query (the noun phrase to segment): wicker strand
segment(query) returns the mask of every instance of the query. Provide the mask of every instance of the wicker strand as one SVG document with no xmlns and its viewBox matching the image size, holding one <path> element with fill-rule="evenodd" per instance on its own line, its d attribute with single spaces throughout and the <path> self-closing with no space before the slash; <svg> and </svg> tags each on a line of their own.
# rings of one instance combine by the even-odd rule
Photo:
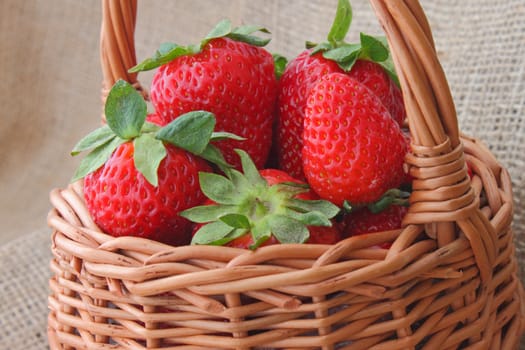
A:
<svg viewBox="0 0 525 350">
<path fill-rule="evenodd" d="M 137 73 L 129 73 L 128 69 L 132 67 L 136 64 L 136 57 L 134 39 L 134 33 L 136 20 L 137 6 L 137 0 L 102 0 L 103 17 L 101 28 L 100 50 L 103 75 L 102 102 L 104 106 L 108 92 L 117 80 L 122 79 L 130 83 L 148 100 L 148 96 L 146 90 L 141 86 L 137 79 Z"/>
</svg>

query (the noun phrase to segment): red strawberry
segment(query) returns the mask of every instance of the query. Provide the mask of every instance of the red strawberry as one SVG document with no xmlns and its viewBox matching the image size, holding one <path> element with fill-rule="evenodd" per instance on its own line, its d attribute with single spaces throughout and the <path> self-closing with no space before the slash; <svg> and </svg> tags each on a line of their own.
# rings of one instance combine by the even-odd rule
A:
<svg viewBox="0 0 525 350">
<path fill-rule="evenodd" d="M 281 78 L 279 85 L 278 107 L 279 111 L 276 139 L 278 161 L 279 167 L 294 177 L 304 179 L 301 156 L 304 113 L 307 97 L 313 84 L 327 74 L 342 71 L 334 61 L 323 58 L 320 52 L 311 56 L 311 50 L 304 51 L 288 64 Z"/>
<path fill-rule="evenodd" d="M 274 114 L 277 90 L 277 86 L 272 55 L 263 48 L 255 45 L 264 45 L 267 41 L 253 41 L 254 36 L 244 35 L 247 42 L 235 41 L 244 39 L 236 34 L 236 28 L 220 36 L 209 35 L 201 44 L 200 49 L 174 47 L 182 51 L 170 61 L 161 65 L 153 77 L 150 94 L 152 104 L 164 123 L 168 123 L 184 113 L 197 110 L 204 110 L 214 113 L 217 119 L 216 131 L 228 131 L 246 139 L 242 141 L 229 140 L 217 144 L 227 161 L 238 166 L 238 158 L 233 150 L 239 148 L 246 150 L 254 160 L 258 167 L 262 167 L 267 160 L 271 145 Z"/>
<path fill-rule="evenodd" d="M 398 188 L 404 176 L 403 167 L 406 150 L 406 143 L 400 127 L 392 118 L 377 96 L 369 89 L 349 76 L 339 73 L 332 73 L 316 84 L 312 89 L 308 99 L 304 124 L 303 166 L 306 177 L 313 190 L 319 194 L 321 198 L 329 200 L 340 206 L 346 201 L 355 204 L 376 202 L 389 188 Z"/>
<path fill-rule="evenodd" d="M 329 202 L 321 200 L 307 188 L 306 184 L 291 177 L 282 171 L 274 169 L 265 169 L 259 172 L 247 153 L 241 150 L 237 150 L 240 156 L 244 174 L 236 170 L 226 171 L 226 177 L 215 174 L 200 173 L 201 188 L 210 200 L 205 205 L 185 210 L 181 215 L 197 223 L 196 230 L 192 242 L 198 244 L 224 245 L 254 249 L 262 245 L 281 243 L 300 243 L 307 242 L 321 244 L 332 244 L 340 240 L 340 233 L 337 227 L 333 225 L 331 219 L 339 212 L 339 208 Z"/>
<path fill-rule="evenodd" d="M 357 60 L 348 75 L 352 77 L 367 87 L 377 95 L 389 112 L 392 118 L 402 127 L 406 116 L 406 113 L 400 88 L 389 76 L 383 67 L 376 63 L 369 60 Z"/>
<path fill-rule="evenodd" d="M 333 222 L 331 226 L 309 226 L 310 237 L 307 243 L 312 244 L 334 244 L 338 242 L 342 239 L 342 234 L 337 223 Z"/>
<path fill-rule="evenodd" d="M 369 209 L 365 207 L 352 212 L 346 215 L 343 220 L 343 224 L 344 228 L 343 233 L 344 238 L 370 233 L 372 233 L 398 229 L 402 227 L 402 220 L 408 211 L 408 207 L 399 205 L 391 205 L 384 210 L 378 213 L 372 213 Z M 381 246 L 388 249 L 391 245 L 386 243 Z"/>
<path fill-rule="evenodd" d="M 279 111 L 276 140 L 278 152 L 279 167 L 298 178 L 304 179 L 301 160 L 303 123 L 308 95 L 314 84 L 327 74 L 337 72 L 347 74 L 371 89 L 380 99 L 395 120 L 401 125 L 405 117 L 405 111 L 401 92 L 395 81 L 391 77 L 395 76 L 386 44 L 383 40 L 362 34 L 360 44 L 351 45 L 344 42 L 351 20 L 350 4 L 345 1 L 340 1 L 334 23 L 330 32 L 327 43 L 322 43 L 310 50 L 305 50 L 289 63 L 281 78 L 278 99 L 278 107 Z"/>
<path fill-rule="evenodd" d="M 108 125 L 98 129 L 88 135 L 77 144 L 72 154 L 91 149 L 91 153 L 85 157 L 75 175 L 74 180 L 84 178 L 84 194 L 87 206 L 94 220 L 101 229 L 114 236 L 138 236 L 176 245 L 189 244 L 192 223 L 178 215 L 180 211 L 202 203 L 205 198 L 198 184 L 198 174 L 202 171 L 210 171 L 211 167 L 203 158 L 216 162 L 226 171 L 222 158 L 215 153 L 209 141 L 216 136 L 212 131 L 215 124 L 213 114 L 206 112 L 193 112 L 180 117 L 161 129 L 154 114 L 149 116 L 146 124 L 146 103 L 130 84 L 120 80 L 113 87 L 108 96 L 105 111 Z M 221 138 L 229 135 L 221 134 Z"/>
<path fill-rule="evenodd" d="M 178 215 L 180 211 L 202 203 L 205 198 L 198 185 L 198 171 L 211 171 L 208 164 L 203 160 L 179 148 L 172 146 L 166 146 L 167 155 L 160 164 L 158 170 L 158 185 L 153 187 L 137 169 L 134 164 L 134 148 L 132 142 L 126 142 L 118 147 L 110 158 L 101 168 L 85 177 L 84 190 L 86 204 L 96 223 L 103 231 L 115 236 L 139 236 L 174 245 L 181 245 L 189 243 L 190 239 L 191 223 Z"/>
<path fill-rule="evenodd" d="M 165 121 L 156 113 L 151 113 L 147 115 L 146 120 L 146 121 L 154 124 L 158 126 L 162 126 L 166 125 Z"/>
</svg>

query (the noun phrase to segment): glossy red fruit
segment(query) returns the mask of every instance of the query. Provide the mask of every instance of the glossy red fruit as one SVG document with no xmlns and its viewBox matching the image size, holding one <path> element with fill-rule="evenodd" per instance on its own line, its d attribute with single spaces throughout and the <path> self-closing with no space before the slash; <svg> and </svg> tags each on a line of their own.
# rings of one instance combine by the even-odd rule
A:
<svg viewBox="0 0 525 350">
<path fill-rule="evenodd" d="M 367 60 L 357 60 L 348 75 L 355 79 L 370 89 L 381 101 L 385 106 L 394 120 L 402 127 L 406 116 L 402 93 L 398 85 L 393 81 L 382 67 L 377 63 Z"/>
<path fill-rule="evenodd" d="M 270 150 L 277 89 L 273 60 L 271 54 L 263 48 L 225 38 L 217 38 L 208 42 L 198 54 L 181 56 L 170 62 L 161 66 L 153 77 L 151 88 L 151 101 L 156 111 L 166 124 L 184 113 L 195 110 L 205 110 L 215 114 L 217 122 L 215 131 L 227 131 L 247 139 L 243 141 L 225 140 L 215 144 L 223 153 L 227 162 L 239 166 L 238 157 L 233 151 L 236 147 L 245 150 L 252 158 L 257 166 L 261 167 L 265 164 Z"/>
<path fill-rule="evenodd" d="M 341 206 L 345 200 L 355 205 L 376 202 L 389 188 L 398 188 L 404 176 L 403 165 L 407 149 L 405 139 L 399 126 L 390 116 L 389 112 L 376 95 L 368 88 L 349 76 L 338 73 L 332 73 L 315 85 L 312 89 L 308 99 L 304 123 L 303 168 L 309 184 L 320 197 Z"/>
<path fill-rule="evenodd" d="M 401 126 L 405 118 L 405 110 L 400 89 L 379 64 L 368 60 L 357 60 L 349 72 L 344 72 L 335 61 L 324 58 L 320 52 L 311 56 L 311 50 L 305 50 L 289 63 L 280 81 L 278 100 L 278 125 L 276 138 L 279 167 L 298 178 L 304 179 L 301 159 L 303 126 L 308 95 L 314 84 L 330 73 L 343 73 L 362 83 L 378 96 L 394 120 Z"/>
<path fill-rule="evenodd" d="M 277 154 L 279 167 L 294 177 L 300 179 L 304 179 L 301 156 L 302 148 L 302 138 L 304 114 L 308 95 L 313 85 L 324 76 L 333 72 L 342 72 L 342 69 L 338 66 L 336 62 L 324 58 L 320 52 L 311 56 L 311 50 L 305 50 L 297 56 L 294 60 L 290 61 L 283 74 L 279 82 L 278 109 L 279 113 L 276 133 Z"/>
<path fill-rule="evenodd" d="M 343 237 L 346 238 L 354 236 L 397 229 L 402 228 L 402 221 L 408 210 L 408 206 L 392 205 L 378 213 L 373 213 L 366 207 L 352 212 L 346 215 L 343 220 Z M 391 244 L 385 243 L 380 247 L 389 248 Z"/>
<path fill-rule="evenodd" d="M 103 231 L 115 236 L 137 236 L 175 245 L 189 244 L 191 233 L 191 222 L 179 216 L 179 212 L 190 207 L 200 204 L 206 199 L 199 187 L 198 171 L 210 171 L 211 169 L 205 161 L 189 153 L 171 145 L 166 146 L 167 156 L 162 161 L 158 169 L 158 187 L 151 185 L 135 167 L 133 158 L 134 148 L 132 142 L 127 142 L 118 147 L 106 163 L 99 169 L 85 177 L 84 186 L 86 204 L 96 223 Z"/>
<path fill-rule="evenodd" d="M 159 126 L 163 126 L 167 124 L 166 123 L 164 119 L 160 117 L 160 115 L 156 113 L 151 113 L 147 115 L 146 120 L 146 121 L 154 124 Z"/>
</svg>

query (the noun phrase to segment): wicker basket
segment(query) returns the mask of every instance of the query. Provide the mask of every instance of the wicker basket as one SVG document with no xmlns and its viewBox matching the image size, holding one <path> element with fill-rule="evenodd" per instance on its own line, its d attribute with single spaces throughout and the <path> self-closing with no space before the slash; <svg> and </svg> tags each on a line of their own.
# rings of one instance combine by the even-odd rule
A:
<svg viewBox="0 0 525 350">
<path fill-rule="evenodd" d="M 81 182 L 51 193 L 52 209 L 47 220 L 53 229 L 51 268 L 54 274 L 50 281 L 48 335 L 51 349 L 238 349 L 262 348 L 295 349 L 516 349 L 525 326 L 522 288 L 518 278 L 511 225 L 513 209 L 511 182 L 508 173 L 479 141 L 460 135 L 451 94 L 436 55 L 430 29 L 417 0 L 371 0 L 374 10 L 388 37 L 403 90 L 413 144 L 407 160 L 414 178 L 410 209 L 406 217 L 404 229 L 350 238 L 335 245 L 279 245 L 264 247 L 253 252 L 234 248 L 207 246 L 174 247 L 135 237 L 115 238 L 99 231 L 84 205 Z M 136 1 L 104 0 L 101 48 L 106 90 L 120 77 L 140 88 L 135 77 L 126 71 L 136 63 L 133 36 L 136 12 Z M 378 244 L 394 241 L 389 250 L 374 248 Z M 471 164 L 474 174 L 472 179 L 467 175 L 466 160 Z"/>
</svg>

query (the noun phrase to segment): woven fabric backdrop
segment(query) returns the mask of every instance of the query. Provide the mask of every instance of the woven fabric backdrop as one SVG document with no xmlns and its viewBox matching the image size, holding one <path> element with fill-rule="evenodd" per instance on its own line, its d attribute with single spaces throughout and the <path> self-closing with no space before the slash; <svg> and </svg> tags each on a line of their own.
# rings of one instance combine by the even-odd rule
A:
<svg viewBox="0 0 525 350">
<path fill-rule="evenodd" d="M 52 188 L 66 186 L 79 160 L 69 157 L 68 152 L 79 138 L 99 125 L 101 76 L 98 46 L 101 10 L 99 1 L 53 0 L 1 0 L 0 8 L 0 223 L 0 344 L 7 349 L 46 349 L 45 324 L 50 232 L 46 225 L 46 214 L 50 207 L 47 195 Z M 462 131 L 485 142 L 512 175 L 515 194 L 515 228 L 517 249 L 522 275 L 525 276 L 525 0 L 421 0 L 430 21 L 441 60 L 448 78 L 455 101 Z M 196 42 L 221 18 L 228 17 L 236 24 L 251 23 L 264 25 L 273 32 L 269 50 L 292 57 L 302 50 L 305 40 L 322 41 L 329 29 L 337 0 L 287 0 L 185 0 L 171 1 L 149 0 L 139 2 L 136 42 L 138 60 L 151 55 L 160 43 L 170 41 L 185 44 Z M 377 35 L 382 33 L 366 0 L 353 0 L 354 20 L 348 39 L 355 40 L 360 30 Z M 139 78 L 146 87 L 152 75 L 144 74 Z"/>
</svg>

